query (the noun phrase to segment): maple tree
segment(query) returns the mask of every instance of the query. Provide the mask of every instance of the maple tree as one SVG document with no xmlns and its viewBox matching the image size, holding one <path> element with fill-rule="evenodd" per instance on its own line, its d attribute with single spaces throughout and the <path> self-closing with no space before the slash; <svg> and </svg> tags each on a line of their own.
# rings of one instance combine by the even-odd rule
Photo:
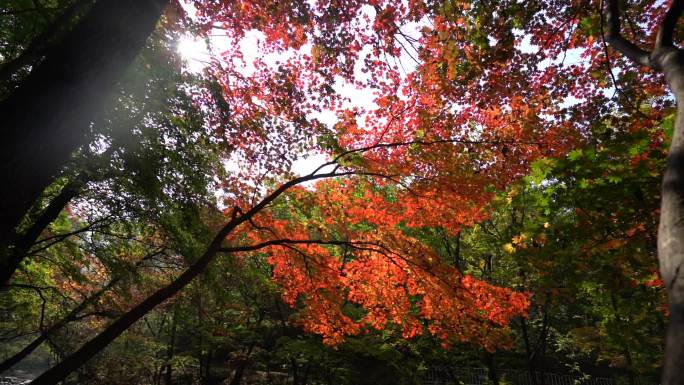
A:
<svg viewBox="0 0 684 385">
<path fill-rule="evenodd" d="M 336 2 L 269 1 L 193 2 L 197 15 L 167 27 L 176 33 L 189 24 L 205 35 L 219 35 L 226 44 L 205 70 L 209 82 L 184 88 L 195 107 L 202 112 L 202 127 L 219 149 L 217 156 L 237 166 L 235 171 L 211 169 L 206 174 L 221 177 L 221 205 L 227 208 L 221 224 L 209 213 L 198 215 L 211 223 L 214 235 L 181 250 L 185 266 L 154 291 L 144 291 L 135 305 L 34 382 L 38 384 L 59 382 L 160 304 L 170 300 L 218 258 L 245 259 L 266 252 L 286 304 L 298 309 L 298 322 L 330 344 L 339 344 L 346 336 L 393 327 L 407 339 L 422 334 L 433 334 L 446 346 L 468 340 L 489 349 L 509 345 L 506 326 L 512 318 L 525 314 L 530 295 L 499 287 L 464 272 L 457 263 L 446 264 L 441 255 L 414 234 L 424 229 L 438 229 L 453 238 L 466 228 L 489 219 L 488 205 L 497 193 L 527 174 L 539 158 L 561 158 L 574 148 L 591 145 L 601 149 L 606 141 L 591 134 L 597 123 L 617 115 L 606 130 L 648 131 L 654 147 L 664 141 L 662 132 L 652 129 L 671 111 L 671 103 L 659 76 L 626 70 L 616 74 L 605 65 L 620 62 L 620 68 L 631 68 L 604 47 L 601 28 L 609 32 L 607 41 L 633 57 L 643 54 L 618 37 L 617 3 L 610 1 L 605 21 L 598 2 L 539 2 L 531 6 L 504 1 L 491 3 L 446 0 L 441 2 L 376 0 Z M 666 5 L 643 1 L 628 11 L 636 29 L 654 30 Z M 298 177 L 291 172 L 293 162 L 303 153 L 325 153 L 331 160 L 309 174 Z M 670 46 L 680 4 L 675 2 L 668 10 L 658 47 Z M 361 105 L 343 91 L 346 86 L 372 96 L 373 106 Z M 53 200 L 57 212 L 84 187 L 63 186 L 66 198 Z M 4 201 L 23 217 L 29 207 L 8 196 Z M 37 226 L 21 247 L 28 251 L 45 225 Z M 36 180 L 36 191 L 44 189 L 56 168 Z M 318 119 L 325 114 L 337 115 L 337 124 L 328 127 Z M 7 280 L 26 255 L 23 251 L 7 270 Z M 506 247 L 511 250 L 526 243 L 519 233 Z M 142 165 L 132 175 L 159 177 Z M 62 159 L 74 150 L 73 142 L 63 141 Z M 161 149 L 180 140 L 160 135 Z M 255 44 L 255 57 L 245 57 L 244 44 Z M 90 123 L 95 115 L 83 114 L 75 127 Z M 152 156 L 140 155 L 139 164 L 155 164 Z M 24 106 L 12 97 L 5 98 L 2 105 Z M 664 378 L 671 378 L 676 365 L 667 364 Z M 172 126 L 185 124 L 170 111 Z M 30 206 L 37 194 L 22 194 Z M 14 229 L 19 217 L 4 221 Z M 152 12 L 139 12 L 151 24 Z M 135 37 L 139 44 L 146 35 L 138 30 Z M 678 212 L 663 206 L 662 216 Z M 61 115 L 49 112 L 41 115 L 56 119 Z M 39 66 L 27 79 L 41 75 Z M 159 180 L 174 179 L 171 171 Z M 667 69 L 655 56 L 656 67 Z M 164 187 L 149 186 L 165 195 Z M 50 162 L 50 167 L 58 167 L 64 162 Z M 309 188 L 298 185 L 318 181 Z"/>
<path fill-rule="evenodd" d="M 503 326 L 510 316 L 523 313 L 526 301 L 522 295 L 513 295 L 506 290 L 500 291 L 466 277 L 460 277 L 454 270 L 436 271 L 439 265 L 416 266 L 432 272 L 439 280 L 430 279 L 430 275 L 422 275 L 408 280 L 405 270 L 417 270 L 405 262 L 393 261 L 392 263 L 400 265 L 387 273 L 397 275 L 397 304 L 387 304 L 390 308 L 369 317 L 369 322 L 379 328 L 385 323 L 389 313 L 398 313 L 390 318 L 396 324 L 406 323 L 406 337 L 416 334 L 419 326 L 415 317 L 402 320 L 402 312 L 410 312 L 409 296 L 423 295 L 423 309 L 421 311 L 424 317 L 433 319 L 434 324 L 430 332 L 442 335 L 445 340 L 453 334 L 461 333 L 460 339 L 466 339 L 471 333 L 482 333 L 489 329 L 486 323 L 480 326 L 473 322 L 469 327 L 473 331 L 461 330 L 454 324 L 460 322 L 461 313 L 473 312 L 473 316 L 484 310 L 485 317 L 495 325 Z M 398 164 L 406 162 L 401 157 L 406 152 L 401 150 L 411 144 L 442 147 L 444 153 L 456 153 L 449 144 L 460 143 L 464 145 L 489 143 L 486 140 L 425 140 L 424 142 L 400 143 L 391 146 L 398 150 L 395 159 L 388 172 L 385 165 L 380 164 L 382 159 L 374 159 L 367 168 L 357 167 L 357 169 L 344 165 L 339 172 L 317 172 L 304 177 L 296 178 L 278 188 L 271 194 L 250 208 L 239 209 L 239 206 L 232 210 L 230 222 L 222 227 L 210 246 L 191 268 L 179 276 L 179 278 L 148 298 L 104 330 L 99 336 L 87 343 L 73 355 L 67 358 L 53 370 L 47 372 L 35 382 L 58 380 L 60 377 L 66 375 L 74 366 L 82 365 L 83 357 L 90 356 L 155 306 L 176 293 L 193 278 L 198 275 L 214 257 L 217 252 L 239 251 L 242 248 L 256 248 L 257 246 L 235 246 L 235 249 L 221 247 L 225 237 L 235 231 L 238 226 L 253 219 L 254 216 L 293 186 L 304 181 L 340 176 L 364 175 L 377 177 L 381 179 L 394 178 L 391 173 Z M 476 202 L 470 202 L 464 191 L 452 189 L 451 194 L 443 194 L 445 205 L 441 208 L 444 215 L 441 219 L 450 221 L 449 226 L 456 230 L 455 226 L 472 221 L 479 215 Z M 444 181 L 449 172 L 460 171 L 463 166 L 442 163 L 446 170 L 440 170 L 429 180 L 414 183 L 406 199 L 418 207 L 410 207 L 406 210 L 409 215 L 433 205 L 441 195 L 430 184 L 431 181 Z M 472 291 L 473 298 L 469 300 L 474 305 L 473 309 L 463 305 L 454 309 L 455 314 L 443 314 L 444 317 L 434 310 L 435 304 L 448 304 L 442 301 L 449 301 L 449 293 L 463 289 L 464 292 Z M 279 131 L 284 131 L 282 126 L 261 126 L 272 122 L 270 115 L 238 116 L 240 124 L 251 122 L 257 123 L 252 130 L 277 129 Z M 426 250 L 411 250 L 411 242 L 401 239 L 397 229 L 393 229 L 398 245 L 381 246 L 398 249 L 395 254 L 424 253 Z M 274 241 L 279 243 L 341 243 L 355 245 L 353 240 L 314 240 L 286 238 Z M 332 342 L 338 341 L 344 334 L 357 332 L 358 326 L 346 325 L 343 331 L 334 333 L 326 327 L 318 329 L 321 334 L 329 335 Z M 364 297 L 362 292 L 350 293 L 350 296 L 362 305 L 371 305 L 378 302 L 383 296 L 376 294 L 374 296 Z M 318 309 L 327 311 L 316 316 L 335 315 L 333 307 L 325 304 L 324 300 L 312 302 L 311 306 L 325 306 Z M 251 104 L 244 107 L 245 114 L 258 114 L 262 110 Z M 331 165 L 346 160 L 347 156 L 359 153 L 356 150 L 339 155 Z M 368 267 L 364 270 L 360 262 L 351 265 L 359 271 L 360 277 L 368 276 Z M 465 183 L 466 188 L 478 189 L 477 179 L 488 180 L 475 175 L 472 183 Z M 425 189 L 425 196 L 411 200 L 411 195 L 419 188 Z M 431 164 L 430 160 L 410 162 L 414 167 L 425 167 Z M 262 143 L 258 141 L 251 147 L 243 146 L 246 152 L 262 148 Z M 267 157 L 258 160 L 265 162 L 269 169 L 275 168 L 267 153 Z M 364 151 L 364 153 L 377 148 L 381 150 L 391 148 L 386 146 L 372 146 Z M 373 266 L 373 260 L 379 256 L 368 256 L 367 264 Z M 492 340 L 487 343 L 491 345 L 495 339 L 495 334 L 488 337 Z M 234 103 L 231 106 L 234 110 L 242 111 Z M 273 87 L 280 87 L 282 84 L 274 81 Z M 397 169 L 397 171 L 405 173 L 413 171 Z M 313 321 L 307 324 L 309 328 L 313 327 Z M 516 142 L 512 140 L 507 140 L 513 146 Z M 410 223 L 411 226 L 421 225 L 420 223 Z M 427 288 L 421 288 L 421 285 L 429 285 Z M 311 128 L 319 129 L 312 123 Z M 393 310 L 391 306 L 401 306 Z M 262 246 L 269 245 L 267 240 Z M 301 116 L 302 112 L 297 112 L 297 116 Z M 297 136 L 289 140 L 297 140 Z M 486 198 L 486 194 L 478 196 Z M 446 203 L 447 198 L 452 205 Z M 474 172 L 475 166 L 470 166 Z M 432 291 L 436 291 L 432 298 Z M 282 155 L 277 152 L 273 155 Z"/>
</svg>

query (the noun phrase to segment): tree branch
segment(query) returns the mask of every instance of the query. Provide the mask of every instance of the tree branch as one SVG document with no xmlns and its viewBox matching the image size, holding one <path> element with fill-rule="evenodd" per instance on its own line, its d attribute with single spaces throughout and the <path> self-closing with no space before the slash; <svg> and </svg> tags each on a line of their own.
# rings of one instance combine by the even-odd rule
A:
<svg viewBox="0 0 684 385">
<path fill-rule="evenodd" d="M 253 245 L 244 246 L 224 247 L 219 249 L 220 252 L 232 253 L 237 252 L 253 251 L 271 246 L 281 245 L 304 244 L 336 245 L 345 245 L 354 247 L 356 244 L 361 246 L 366 245 L 378 246 L 378 244 L 371 242 L 361 242 L 337 240 L 325 240 L 303 239 L 294 239 L 282 238 L 284 239 L 271 240 Z"/>
<path fill-rule="evenodd" d="M 332 160 L 321 165 L 310 174 L 314 175 L 326 167 L 338 164 L 344 158 L 355 153 L 362 153 L 383 148 L 394 148 L 413 145 L 428 146 L 442 144 L 463 144 L 467 145 L 502 144 L 517 144 L 540 145 L 540 142 L 524 142 L 512 140 L 498 140 L 494 141 L 482 140 L 450 139 L 437 139 L 433 140 L 417 140 L 401 142 L 388 142 L 378 143 L 364 147 L 346 150 L 337 155 Z"/>
<path fill-rule="evenodd" d="M 626 57 L 638 64 L 643 66 L 652 67 L 650 60 L 650 52 L 642 49 L 622 36 L 620 31 L 621 27 L 619 6 L 618 5 L 618 0 L 608 0 L 606 19 L 608 27 L 608 30 L 604 37 L 609 44 L 615 49 L 622 53 Z"/>
<path fill-rule="evenodd" d="M 681 15 L 682 11 L 684 11 L 684 0 L 673 0 L 673 1 L 662 22 L 657 33 L 655 45 L 656 49 L 663 47 L 673 47 L 673 36 L 676 28 L 677 22 Z"/>
</svg>

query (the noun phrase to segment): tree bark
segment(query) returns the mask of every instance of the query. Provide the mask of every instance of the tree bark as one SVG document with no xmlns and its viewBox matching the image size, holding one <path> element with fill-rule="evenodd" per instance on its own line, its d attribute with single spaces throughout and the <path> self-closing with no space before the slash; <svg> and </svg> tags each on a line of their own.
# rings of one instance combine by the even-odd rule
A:
<svg viewBox="0 0 684 385">
<path fill-rule="evenodd" d="M 667 33 L 662 30 L 668 29 L 667 22 L 675 24 L 684 6 L 683 1 L 674 1 L 672 7 L 666 16 L 660 30 L 656 47 L 651 55 L 653 67 L 663 72 L 670 89 L 674 93 L 677 105 L 677 115 L 664 173 L 661 191 L 661 207 L 658 235 L 658 256 L 661 276 L 667 290 L 670 315 L 663 366 L 662 385 L 684 384 L 684 180 L 684 51 L 671 45 L 671 41 L 667 43 Z M 677 16 L 673 21 L 673 12 Z"/>
<path fill-rule="evenodd" d="M 666 339 L 666 347 L 663 368 L 662 384 L 666 385 L 677 384 L 684 384 L 684 271 L 683 267 L 684 259 L 684 98 L 684 94 L 677 94 L 678 109 L 675 127 L 666 167 L 662 186 L 661 207 L 658 241 L 658 252 L 661 275 L 667 290 L 670 315 Z M 684 80 L 684 74 L 678 74 L 680 81 Z"/>
<path fill-rule="evenodd" d="M 172 365 L 171 361 L 175 352 L 175 344 L 177 324 L 178 312 L 178 307 L 174 305 L 174 310 L 171 328 L 170 336 L 170 340 L 167 346 L 166 366 L 165 370 L 164 381 L 165 385 L 172 385 Z"/>
<path fill-rule="evenodd" d="M 74 150 L 85 143 L 91 124 L 101 112 L 105 101 L 124 72 L 144 45 L 169 0 L 100 0 L 91 9 L 63 39 L 50 49 L 42 63 L 25 79 L 13 93 L 0 103 L 0 118 L 3 135 L 0 145 L 0 179 L 9 183 L 11 188 L 0 189 L 0 248 L 5 247 L 9 244 L 16 228 L 25 214 L 42 192 L 53 180 Z"/>
<path fill-rule="evenodd" d="M 520 322 L 521 330 L 525 347 L 527 365 L 529 370 L 531 374 L 532 381 L 532 385 L 538 385 L 537 377 L 535 376 L 536 368 L 534 364 L 534 352 L 533 352 L 528 332 L 528 326 L 525 318 L 520 318 Z"/>
<path fill-rule="evenodd" d="M 495 352 L 485 352 L 484 354 L 485 362 L 487 366 L 487 370 L 489 379 L 493 385 L 498 385 L 500 384 L 498 375 L 496 367 Z"/>
<path fill-rule="evenodd" d="M 237 363 L 235 371 L 233 377 L 230 382 L 230 385 L 241 385 L 241 382 L 247 367 L 248 362 L 256 342 L 252 341 L 249 346 L 247 350 Z"/>
</svg>

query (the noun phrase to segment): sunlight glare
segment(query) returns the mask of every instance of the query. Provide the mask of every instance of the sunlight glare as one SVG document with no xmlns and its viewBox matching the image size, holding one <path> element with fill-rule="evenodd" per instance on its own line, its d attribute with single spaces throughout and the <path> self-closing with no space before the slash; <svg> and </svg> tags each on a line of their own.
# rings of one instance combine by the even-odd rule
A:
<svg viewBox="0 0 684 385">
<path fill-rule="evenodd" d="M 205 41 L 192 36 L 183 36 L 179 41 L 177 47 L 178 52 L 187 63 L 189 69 L 194 72 L 200 71 L 206 66 L 206 62 L 208 62 L 210 55 Z"/>
</svg>

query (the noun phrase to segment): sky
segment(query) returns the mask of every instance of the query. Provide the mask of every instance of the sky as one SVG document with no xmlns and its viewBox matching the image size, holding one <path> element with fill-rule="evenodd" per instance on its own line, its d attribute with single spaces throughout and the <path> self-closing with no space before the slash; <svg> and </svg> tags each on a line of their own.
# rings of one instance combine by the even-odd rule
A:
<svg viewBox="0 0 684 385">
<path fill-rule="evenodd" d="M 206 63 L 210 60 L 212 55 L 206 41 L 190 35 L 185 35 L 178 43 L 177 49 L 181 56 L 185 59 L 188 70 L 194 72 L 199 73 L 206 67 Z M 321 154 L 303 154 L 292 164 L 292 171 L 299 176 L 310 174 L 319 166 L 329 160 L 328 156 Z M 247 35 L 241 47 L 247 63 L 257 55 L 256 46 L 257 34 Z M 334 125 L 337 119 L 332 111 L 326 111 L 316 116 L 319 120 L 329 126 Z M 226 41 L 219 36 L 212 36 L 209 43 L 213 50 L 221 50 L 221 47 L 225 47 Z M 359 94 L 355 97 L 366 99 L 365 95 Z M 236 165 L 227 164 L 229 169 Z"/>
</svg>

